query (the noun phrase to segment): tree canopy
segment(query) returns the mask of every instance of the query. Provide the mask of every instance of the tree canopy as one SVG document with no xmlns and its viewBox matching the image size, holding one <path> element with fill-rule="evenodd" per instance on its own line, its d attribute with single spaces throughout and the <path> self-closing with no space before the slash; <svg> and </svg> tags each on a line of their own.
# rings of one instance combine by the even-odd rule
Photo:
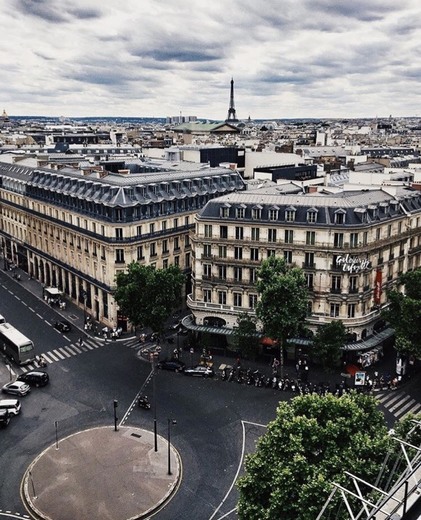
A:
<svg viewBox="0 0 421 520">
<path fill-rule="evenodd" d="M 397 350 L 403 354 L 410 355 L 412 354 L 421 359 L 421 269 L 416 269 L 400 276 L 398 285 L 404 285 L 404 293 L 395 288 L 387 292 L 388 296 L 389 305 L 383 316 L 390 324 L 394 328 L 396 341 L 395 344 Z"/>
<path fill-rule="evenodd" d="M 248 313 L 242 313 L 237 319 L 237 326 L 233 328 L 236 342 L 236 346 L 238 351 L 244 358 L 253 359 L 256 357 L 258 351 L 259 339 L 257 335 L 256 319 Z"/>
<path fill-rule="evenodd" d="M 179 267 L 171 265 L 166 269 L 157 269 L 149 265 L 141 265 L 133 261 L 128 267 L 126 272 L 118 273 L 116 277 L 117 287 L 114 294 L 115 299 L 120 308 L 120 312 L 127 316 L 131 323 L 135 326 L 149 327 L 154 331 L 162 333 L 165 322 L 173 310 L 179 306 L 181 301 L 181 293 L 185 278 Z"/>
<path fill-rule="evenodd" d="M 318 328 L 315 336 L 313 342 L 315 353 L 324 368 L 334 368 L 338 366 L 342 354 L 341 349 L 345 342 L 346 336 L 346 330 L 342 320 L 335 320 L 323 325 Z"/>
<path fill-rule="evenodd" d="M 260 298 L 256 308 L 256 314 L 263 325 L 264 333 L 273 339 L 278 340 L 282 343 L 287 339 L 297 333 L 306 316 L 307 310 L 308 293 L 305 278 L 302 270 L 297 267 L 289 266 L 283 258 L 272 256 L 263 261 L 257 274 L 258 278 L 256 285 Z"/>
<path fill-rule="evenodd" d="M 300 396 L 287 403 L 280 403 L 275 420 L 269 424 L 266 434 L 258 440 L 256 452 L 246 458 L 245 473 L 238 483 L 240 494 L 238 506 L 238 515 L 241 520 L 315 520 L 331 491 L 331 482 L 344 483 L 346 477 L 345 470 L 355 474 L 368 481 L 375 482 L 391 442 L 383 415 L 377 408 L 377 403 L 373 397 L 353 392 L 339 398 L 329 394 L 323 397 L 316 394 Z M 348 519 L 348 514 L 345 510 L 342 516 L 334 516 L 339 520 Z M 330 507 L 334 508 L 338 505 L 333 501 Z"/>
</svg>

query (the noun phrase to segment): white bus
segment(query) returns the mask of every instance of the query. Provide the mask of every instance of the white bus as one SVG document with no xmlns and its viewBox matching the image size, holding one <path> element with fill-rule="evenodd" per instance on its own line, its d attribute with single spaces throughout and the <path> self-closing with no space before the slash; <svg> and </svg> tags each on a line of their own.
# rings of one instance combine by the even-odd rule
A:
<svg viewBox="0 0 421 520">
<path fill-rule="evenodd" d="M 20 365 L 27 364 L 35 360 L 34 349 L 34 343 L 9 323 L 2 323 L 0 326 L 0 347 L 6 355 L 16 363 Z"/>
</svg>

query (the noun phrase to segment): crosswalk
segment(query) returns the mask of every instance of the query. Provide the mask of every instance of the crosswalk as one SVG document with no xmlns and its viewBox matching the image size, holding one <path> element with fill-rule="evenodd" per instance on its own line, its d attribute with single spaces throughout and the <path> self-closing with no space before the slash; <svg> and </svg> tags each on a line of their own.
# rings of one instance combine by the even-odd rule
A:
<svg viewBox="0 0 421 520">
<path fill-rule="evenodd" d="M 94 350 L 105 344 L 105 343 L 93 338 L 87 338 L 83 340 L 83 344 L 75 343 L 56 348 L 42 354 L 43 357 L 48 365 L 57 362 Z M 19 373 L 14 375 L 17 375 L 39 368 L 38 363 L 34 362 L 29 364 L 21 366 L 16 369 Z M 14 369 L 11 367 L 12 373 L 14 373 Z"/>
<path fill-rule="evenodd" d="M 148 358 L 148 351 L 153 351 L 156 346 L 156 342 L 148 341 L 141 343 L 137 337 L 133 337 L 124 342 L 124 345 L 134 351 L 136 355 L 141 357 Z"/>
<path fill-rule="evenodd" d="M 389 391 L 380 392 L 375 395 L 377 401 L 399 420 L 410 414 L 416 414 L 421 413 L 421 403 L 417 401 L 404 391 L 403 390 Z"/>
</svg>

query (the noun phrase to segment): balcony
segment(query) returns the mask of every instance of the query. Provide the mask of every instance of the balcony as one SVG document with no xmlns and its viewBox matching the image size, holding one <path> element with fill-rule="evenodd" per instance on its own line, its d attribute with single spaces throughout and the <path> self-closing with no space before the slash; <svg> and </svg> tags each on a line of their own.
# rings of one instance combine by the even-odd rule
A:
<svg viewBox="0 0 421 520">
<path fill-rule="evenodd" d="M 316 265 L 315 263 L 311 263 L 303 262 L 302 264 L 302 268 L 305 269 L 316 269 Z"/>
<path fill-rule="evenodd" d="M 341 294 L 341 288 L 330 288 L 330 293 L 335 294 Z"/>
</svg>

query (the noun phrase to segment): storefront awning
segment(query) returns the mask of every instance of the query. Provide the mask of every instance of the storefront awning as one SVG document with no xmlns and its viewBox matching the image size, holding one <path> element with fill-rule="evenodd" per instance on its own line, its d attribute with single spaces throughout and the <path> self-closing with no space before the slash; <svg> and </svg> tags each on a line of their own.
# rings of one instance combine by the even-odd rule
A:
<svg viewBox="0 0 421 520">
<path fill-rule="evenodd" d="M 376 333 L 372 336 L 363 341 L 351 343 L 347 344 L 342 347 L 342 350 L 347 351 L 363 351 L 371 349 L 379 345 L 384 341 L 390 338 L 394 335 L 394 329 L 389 327 L 378 333 Z"/>
</svg>

